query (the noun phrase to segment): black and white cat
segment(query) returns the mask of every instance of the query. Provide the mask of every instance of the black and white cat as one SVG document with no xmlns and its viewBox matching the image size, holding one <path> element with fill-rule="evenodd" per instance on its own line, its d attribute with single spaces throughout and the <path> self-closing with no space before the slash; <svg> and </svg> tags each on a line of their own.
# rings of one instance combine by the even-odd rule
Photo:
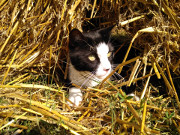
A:
<svg viewBox="0 0 180 135">
<path fill-rule="evenodd" d="M 109 75 L 112 70 L 112 69 L 113 48 L 110 42 L 110 33 L 113 27 L 113 26 L 110 27 L 94 31 L 87 32 L 82 34 L 79 30 L 75 29 L 72 30 L 69 35 L 69 53 L 70 57 L 69 72 L 69 80 L 73 83 L 78 85 L 82 87 L 92 87 L 98 85 L 103 79 Z M 74 105 L 78 106 L 82 100 L 83 96 L 81 91 L 80 89 L 75 87 L 71 87 L 69 90 L 69 99 Z"/>
</svg>

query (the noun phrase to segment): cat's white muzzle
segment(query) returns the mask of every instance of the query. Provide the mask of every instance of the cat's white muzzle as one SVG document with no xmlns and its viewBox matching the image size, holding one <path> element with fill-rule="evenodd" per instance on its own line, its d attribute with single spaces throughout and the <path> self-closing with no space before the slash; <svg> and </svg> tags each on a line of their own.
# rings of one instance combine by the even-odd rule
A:
<svg viewBox="0 0 180 135">
<path fill-rule="evenodd" d="M 109 75 L 111 71 L 111 67 L 110 62 L 109 64 L 105 66 L 99 65 L 99 66 L 96 72 L 96 77 L 100 79 L 104 79 L 105 78 Z"/>
</svg>

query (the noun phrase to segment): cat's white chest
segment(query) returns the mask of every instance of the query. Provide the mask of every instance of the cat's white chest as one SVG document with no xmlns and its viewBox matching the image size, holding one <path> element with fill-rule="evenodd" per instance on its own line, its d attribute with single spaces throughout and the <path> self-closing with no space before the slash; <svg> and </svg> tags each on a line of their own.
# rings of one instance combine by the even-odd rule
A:
<svg viewBox="0 0 180 135">
<path fill-rule="evenodd" d="M 98 85 L 101 80 L 100 80 L 92 74 L 90 72 L 84 71 L 79 71 L 74 68 L 72 64 L 70 64 L 69 67 L 69 79 L 72 81 L 70 82 L 80 86 L 81 87 L 93 87 L 97 85 Z M 80 89 L 75 87 L 73 87 L 69 89 L 69 100 L 73 103 L 76 105 L 74 106 L 79 106 L 80 102 L 82 101 L 83 97 L 82 93 Z M 73 104 L 68 104 L 71 106 Z"/>
<path fill-rule="evenodd" d="M 94 75 L 91 73 L 87 71 L 80 71 L 76 70 L 72 64 L 70 62 L 69 69 L 69 79 L 72 81 L 70 82 L 78 85 L 82 87 L 93 87 L 99 84 L 102 80 L 98 78 Z"/>
</svg>

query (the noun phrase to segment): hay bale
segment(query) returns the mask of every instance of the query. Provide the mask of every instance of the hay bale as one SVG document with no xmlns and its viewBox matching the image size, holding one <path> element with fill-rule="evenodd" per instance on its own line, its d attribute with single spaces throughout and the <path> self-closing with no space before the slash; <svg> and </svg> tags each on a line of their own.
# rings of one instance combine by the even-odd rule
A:
<svg viewBox="0 0 180 135">
<path fill-rule="evenodd" d="M 28 0 L 2 0 L 0 3 L 0 17 L 1 21 L 0 26 L 0 82 L 0 132 L 3 134 L 9 132 L 10 134 L 15 133 L 27 132 L 27 128 L 31 130 L 35 127 L 40 120 L 46 121 L 46 124 L 40 122 L 40 130 L 37 132 L 44 133 L 55 134 L 65 132 L 75 134 L 118 134 L 122 133 L 129 134 L 136 134 L 140 133 L 149 134 L 156 134 L 161 133 L 176 134 L 180 133 L 180 111 L 179 113 L 180 105 L 177 93 L 180 88 L 179 83 L 180 67 L 179 33 L 180 27 L 180 5 L 178 1 L 141 1 L 137 0 L 131 1 L 107 1 L 72 0 L 70 1 L 64 0 L 46 1 L 40 0 L 36 1 Z M 121 73 L 123 67 L 128 63 L 132 64 L 132 71 L 128 78 L 128 82 L 116 82 L 114 83 L 106 81 L 108 84 L 100 87 L 84 89 L 85 95 L 83 103 L 83 107 L 79 107 L 75 109 L 71 108 L 66 104 L 67 98 L 67 93 L 61 77 L 66 78 L 68 66 L 65 64 L 68 60 L 68 37 L 69 31 L 73 28 L 77 28 L 81 30 L 88 30 L 94 28 L 108 26 L 117 23 L 119 27 L 116 27 L 113 34 L 116 36 L 123 35 L 122 29 L 132 36 L 131 42 L 122 62 L 115 70 Z M 142 98 L 141 102 L 131 101 L 123 92 L 121 86 L 127 86 L 140 80 L 143 82 L 140 89 L 143 91 L 136 93 Z M 166 88 L 167 98 L 159 95 L 160 90 L 158 85 L 153 85 L 151 76 L 162 80 L 165 85 L 160 87 Z M 143 54 L 129 60 L 127 58 L 132 47 L 138 49 Z M 8 132 L 9 126 L 12 130 Z M 65 130 L 61 128 L 59 132 L 59 127 L 63 127 Z"/>
</svg>

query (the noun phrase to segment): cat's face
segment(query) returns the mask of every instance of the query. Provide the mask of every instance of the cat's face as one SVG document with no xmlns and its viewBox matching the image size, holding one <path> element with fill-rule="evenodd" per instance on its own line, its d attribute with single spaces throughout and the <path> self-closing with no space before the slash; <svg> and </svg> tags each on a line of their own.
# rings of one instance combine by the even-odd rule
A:
<svg viewBox="0 0 180 135">
<path fill-rule="evenodd" d="M 111 71 L 112 67 L 111 64 L 112 62 L 113 48 L 110 43 L 109 40 L 110 32 L 113 27 L 108 27 L 110 28 L 102 29 L 97 31 L 93 31 L 85 33 L 81 33 L 79 30 L 75 29 L 74 29 L 70 32 L 69 39 L 69 47 L 71 64 L 72 64 L 74 68 L 78 71 L 88 71 L 95 75 L 96 77 L 100 79 L 104 79 Z"/>
</svg>

